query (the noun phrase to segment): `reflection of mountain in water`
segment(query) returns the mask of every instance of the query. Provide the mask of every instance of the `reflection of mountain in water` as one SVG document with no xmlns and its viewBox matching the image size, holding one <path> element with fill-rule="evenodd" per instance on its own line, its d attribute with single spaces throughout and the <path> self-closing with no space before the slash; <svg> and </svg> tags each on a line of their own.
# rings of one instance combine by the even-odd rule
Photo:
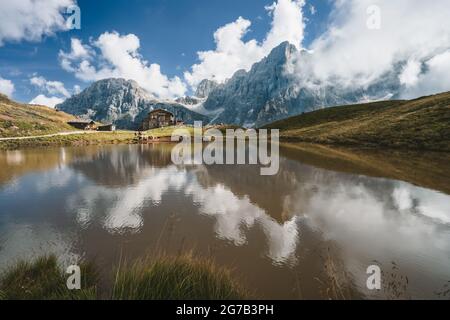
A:
<svg viewBox="0 0 450 320">
<path fill-rule="evenodd" d="M 450 194 L 450 172 L 448 169 L 448 163 L 450 163 L 450 154 L 437 152 L 428 152 L 388 150 L 378 150 L 372 149 L 364 150 L 352 148 L 336 147 L 294 143 L 290 144 L 286 143 L 281 146 L 281 152 L 285 158 L 298 162 L 322 168 L 327 170 L 374 177 L 382 177 L 391 179 L 405 181 L 429 189 L 438 190 Z"/>
<path fill-rule="evenodd" d="M 0 186 L 9 182 L 16 177 L 19 177 L 28 173 L 40 172 L 44 172 L 57 166 L 62 165 L 70 161 L 71 155 L 66 153 L 64 148 L 60 149 L 56 149 L 23 150 L 16 150 L 0 152 L 0 178 Z"/>
<path fill-rule="evenodd" d="M 142 170 L 150 167 L 159 168 L 163 168 L 171 164 L 171 145 L 150 145 L 148 146 L 123 146 L 98 148 L 95 152 L 76 161 L 71 164 L 72 168 L 82 173 L 87 177 L 98 184 L 108 186 L 124 186 L 136 184 L 142 179 Z"/>
</svg>

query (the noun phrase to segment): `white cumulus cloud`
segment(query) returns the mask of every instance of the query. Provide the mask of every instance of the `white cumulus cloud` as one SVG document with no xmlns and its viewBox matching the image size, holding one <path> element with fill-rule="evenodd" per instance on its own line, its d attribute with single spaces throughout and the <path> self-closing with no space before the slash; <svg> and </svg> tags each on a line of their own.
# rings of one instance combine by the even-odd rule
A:
<svg viewBox="0 0 450 320">
<path fill-rule="evenodd" d="M 62 82 L 56 81 L 49 81 L 44 78 L 45 77 L 39 76 L 35 76 L 30 79 L 30 83 L 35 86 L 48 93 L 52 95 L 61 95 L 67 98 L 71 96 L 71 95 Z"/>
<path fill-rule="evenodd" d="M 76 1 L 72 0 L 0 0 L 0 46 L 7 41 L 39 41 L 43 36 L 52 34 L 58 31 L 67 30 L 66 21 L 62 14 L 66 8 L 76 4 Z"/>
<path fill-rule="evenodd" d="M 55 97 L 49 97 L 45 95 L 41 94 L 39 95 L 29 102 L 29 104 L 38 105 L 49 106 L 47 107 L 53 108 L 58 104 L 62 103 L 64 100 L 63 98 Z"/>
<path fill-rule="evenodd" d="M 15 89 L 15 87 L 11 80 L 9 80 L 5 79 L 0 76 L 0 93 L 4 94 L 9 97 L 11 97 Z"/>
<path fill-rule="evenodd" d="M 172 98 L 182 96 L 187 92 L 186 86 L 182 80 L 178 77 L 170 78 L 161 72 L 160 65 L 146 61 L 139 53 L 140 45 L 140 40 L 135 34 L 121 35 L 116 32 L 104 32 L 97 40 L 93 40 L 90 44 L 83 44 L 79 39 L 72 39 L 70 52 L 61 51 L 59 55 L 62 67 L 67 71 L 74 73 L 77 78 L 87 82 L 100 80 L 107 78 L 122 78 L 135 80 L 141 86 L 153 95 L 159 98 Z"/>
<path fill-rule="evenodd" d="M 450 90 L 450 83 L 448 75 L 440 71 L 440 67 L 447 66 L 447 51 L 450 47 L 450 2 L 446 0 L 423 1 L 419 0 L 341 0 L 335 2 L 335 7 L 326 33 L 316 39 L 309 47 L 314 55 L 306 62 L 300 57 L 294 72 L 305 80 L 305 77 L 323 82 L 351 87 L 358 86 L 362 87 L 367 86 L 380 79 L 381 75 L 394 71 L 398 74 L 398 82 L 408 91 L 418 95 L 432 93 L 438 88 L 442 90 Z M 378 20 L 380 28 L 369 28 L 368 21 Z M 428 85 L 423 84 L 426 80 Z"/>
<path fill-rule="evenodd" d="M 243 37 L 250 31 L 251 23 L 249 20 L 240 17 L 235 21 L 219 28 L 214 35 L 216 46 L 216 50 L 202 51 L 198 52 L 199 63 L 192 66 L 192 68 L 189 72 L 185 72 L 185 79 L 189 85 L 195 87 L 204 79 L 213 79 L 219 82 L 223 82 L 231 77 L 237 70 L 242 69 L 249 70 L 253 64 L 259 61 L 265 56 L 275 47 L 283 42 L 288 41 L 292 44 L 300 48 L 304 35 L 304 18 L 302 9 L 305 3 L 304 0 L 279 0 L 266 8 L 272 17 L 271 29 L 261 44 L 255 38 L 244 42 Z"/>
</svg>

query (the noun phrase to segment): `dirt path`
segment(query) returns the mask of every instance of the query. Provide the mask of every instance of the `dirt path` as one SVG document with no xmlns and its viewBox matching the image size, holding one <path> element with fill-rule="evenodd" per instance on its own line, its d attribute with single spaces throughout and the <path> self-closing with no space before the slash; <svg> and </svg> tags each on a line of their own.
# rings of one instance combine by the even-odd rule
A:
<svg viewBox="0 0 450 320">
<path fill-rule="evenodd" d="M 0 141 L 5 141 L 24 140 L 30 139 L 45 138 L 59 136 L 63 136 L 81 134 L 90 134 L 99 133 L 96 131 L 73 131 L 69 132 L 64 132 L 52 134 L 44 135 L 33 136 L 17 137 L 0 138 Z"/>
</svg>

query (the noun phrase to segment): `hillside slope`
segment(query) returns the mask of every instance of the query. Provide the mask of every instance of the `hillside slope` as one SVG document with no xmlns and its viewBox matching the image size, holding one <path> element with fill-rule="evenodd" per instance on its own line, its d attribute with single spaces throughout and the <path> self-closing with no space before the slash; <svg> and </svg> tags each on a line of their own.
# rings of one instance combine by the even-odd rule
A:
<svg viewBox="0 0 450 320">
<path fill-rule="evenodd" d="M 450 92 L 408 101 L 387 101 L 357 105 L 329 108 L 293 117 L 267 125 L 265 128 L 280 129 L 281 139 L 326 144 L 353 145 L 367 147 L 383 147 L 443 151 L 450 151 Z"/>
<path fill-rule="evenodd" d="M 65 123 L 68 121 L 74 119 L 74 117 L 63 112 L 59 112 L 47 107 L 22 104 L 15 102 L 0 94 L 0 137 L 32 136 L 35 135 L 49 134 L 66 131 L 73 131 L 74 129 Z"/>
</svg>

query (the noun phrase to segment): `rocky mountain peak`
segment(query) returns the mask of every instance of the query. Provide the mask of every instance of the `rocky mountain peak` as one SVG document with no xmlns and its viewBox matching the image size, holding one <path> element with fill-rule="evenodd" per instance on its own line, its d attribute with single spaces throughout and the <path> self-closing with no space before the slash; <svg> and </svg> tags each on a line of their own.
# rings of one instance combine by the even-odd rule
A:
<svg viewBox="0 0 450 320">
<path fill-rule="evenodd" d="M 216 81 L 212 80 L 205 79 L 201 81 L 197 88 L 196 93 L 195 91 L 195 96 L 199 98 L 204 98 L 208 97 L 211 92 L 216 88 L 218 87 L 218 83 Z"/>
<path fill-rule="evenodd" d="M 289 62 L 294 58 L 300 57 L 305 60 L 314 59 L 313 55 L 305 51 L 300 51 L 293 45 L 288 42 L 283 42 L 272 50 L 268 56 L 253 65 L 250 71 L 240 70 L 235 73 L 232 78 L 212 91 L 203 105 L 203 108 L 212 114 L 217 113 L 213 122 L 235 124 L 250 127 L 259 126 L 291 116 L 329 106 L 360 102 L 366 95 L 373 96 L 386 95 L 385 92 L 392 92 L 391 88 L 386 83 L 382 86 L 368 90 L 359 90 L 355 88 L 344 88 L 329 86 L 325 87 L 320 90 L 303 86 L 299 79 L 288 72 Z"/>
<path fill-rule="evenodd" d="M 280 62 L 282 63 L 287 61 L 292 55 L 297 53 L 298 51 L 296 47 L 292 44 L 286 41 L 287 42 L 283 42 L 272 50 L 266 59 L 269 61 L 274 62 Z"/>
</svg>

